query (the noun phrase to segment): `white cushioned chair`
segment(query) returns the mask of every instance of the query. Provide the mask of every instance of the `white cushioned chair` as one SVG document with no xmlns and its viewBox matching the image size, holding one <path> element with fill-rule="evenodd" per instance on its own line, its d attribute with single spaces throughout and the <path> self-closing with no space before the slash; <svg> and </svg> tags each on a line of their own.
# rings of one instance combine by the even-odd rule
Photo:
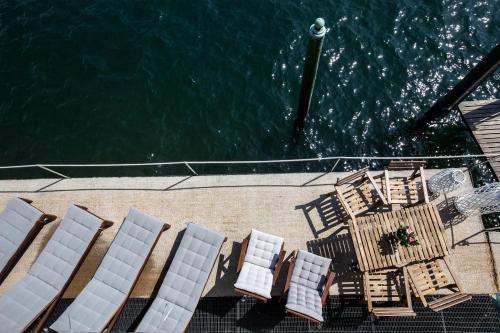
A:
<svg viewBox="0 0 500 333">
<path fill-rule="evenodd" d="M 94 276 L 70 305 L 50 327 L 51 330 L 59 332 L 97 332 L 110 331 L 127 300 L 162 232 L 171 226 L 167 223 L 132 208 L 121 225 L 119 230 L 101 262 Z"/>
<path fill-rule="evenodd" d="M 182 238 L 181 242 L 170 265 L 156 297 L 137 327 L 135 331 L 140 332 L 180 333 L 185 331 L 193 315 L 205 286 L 225 240 L 224 236 L 193 223 L 189 223 Z"/>
<path fill-rule="evenodd" d="M 329 270 L 331 259 L 326 258 L 301 250 L 294 256 L 291 261 L 285 286 L 284 293 L 288 293 L 286 307 L 286 311 L 317 323 L 323 322 L 322 308 L 329 294 L 329 289 L 333 281 L 334 274 Z"/>
<path fill-rule="evenodd" d="M 265 301 L 271 298 L 271 293 L 272 287 L 276 282 L 286 252 L 283 250 L 284 242 L 282 238 L 252 229 L 250 236 L 243 240 L 241 248 L 237 271 L 240 273 L 234 286 L 236 292 Z"/>
<path fill-rule="evenodd" d="M 46 214 L 31 205 L 32 201 L 27 199 L 23 199 L 14 197 L 9 200 L 5 208 L 0 213 L 0 282 L 1 284 L 45 224 L 55 220 L 57 217 L 54 215 Z"/>
</svg>

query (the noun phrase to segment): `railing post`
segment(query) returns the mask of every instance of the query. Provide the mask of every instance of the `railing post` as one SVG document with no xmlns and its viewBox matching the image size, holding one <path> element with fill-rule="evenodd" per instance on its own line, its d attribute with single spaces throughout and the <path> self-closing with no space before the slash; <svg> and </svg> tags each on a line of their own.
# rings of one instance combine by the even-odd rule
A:
<svg viewBox="0 0 500 333">
<path fill-rule="evenodd" d="M 51 173 L 55 174 L 64 178 L 68 179 L 71 178 L 63 174 L 53 170 L 49 168 L 42 165 L 37 165 L 38 167 Z"/>
<path fill-rule="evenodd" d="M 306 56 L 303 72 L 300 95 L 299 97 L 298 114 L 295 125 L 296 130 L 300 132 L 303 130 L 306 116 L 307 116 L 309 110 L 317 72 L 319 60 L 321 54 L 324 37 L 326 33 L 325 22 L 323 18 L 317 18 L 309 30 L 309 39 Z"/>
<path fill-rule="evenodd" d="M 198 175 L 194 169 L 186 162 L 184 162 L 184 163 L 189 170 L 194 174 L 192 175 Z"/>
</svg>

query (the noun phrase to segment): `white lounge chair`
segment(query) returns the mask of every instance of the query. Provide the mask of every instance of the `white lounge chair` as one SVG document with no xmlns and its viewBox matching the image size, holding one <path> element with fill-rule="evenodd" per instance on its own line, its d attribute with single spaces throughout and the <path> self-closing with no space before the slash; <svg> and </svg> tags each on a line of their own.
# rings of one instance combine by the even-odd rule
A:
<svg viewBox="0 0 500 333">
<path fill-rule="evenodd" d="M 38 209 L 31 205 L 32 201 L 27 199 L 15 198 L 11 198 L 8 202 L 5 208 L 0 214 L 0 283 L 2 283 L 45 224 L 54 221 L 57 217 L 54 215 L 46 214 Z"/>
<path fill-rule="evenodd" d="M 0 297 L 0 331 L 10 333 L 23 332 L 29 329 L 37 318 L 41 318 L 35 331 L 39 331 L 43 326 L 55 306 L 83 262 L 86 256 L 102 230 L 112 225 L 112 222 L 106 221 L 87 211 L 86 208 L 73 205 L 69 209 L 66 215 L 26 275 L 15 285 Z"/>
<path fill-rule="evenodd" d="M 332 260 L 301 250 L 300 249 L 291 261 L 285 286 L 284 293 L 288 293 L 286 308 L 287 311 L 301 317 L 318 323 L 323 322 L 322 308 L 327 299 L 334 275 L 329 269 Z"/>
<path fill-rule="evenodd" d="M 271 290 L 276 281 L 282 266 L 284 257 L 286 252 L 283 250 L 284 242 L 282 238 L 252 229 L 250 238 L 243 239 L 237 270 L 240 273 L 234 286 L 236 292 L 265 301 L 271 298 Z"/>
<path fill-rule="evenodd" d="M 191 319 L 210 275 L 212 269 L 218 257 L 223 244 L 226 240 L 224 236 L 190 222 L 186 229 L 179 246 L 171 263 L 157 295 L 136 329 L 137 332 L 158 332 L 165 333 L 184 332 Z"/>
<path fill-rule="evenodd" d="M 73 302 L 49 328 L 55 331 L 60 332 L 100 332 L 111 330 L 121 310 L 125 304 L 143 268 L 162 232 L 170 227 L 170 225 L 143 213 L 135 209 L 131 209 L 128 215 L 124 220 L 120 228 L 97 270 L 94 276 L 87 284 Z"/>
</svg>

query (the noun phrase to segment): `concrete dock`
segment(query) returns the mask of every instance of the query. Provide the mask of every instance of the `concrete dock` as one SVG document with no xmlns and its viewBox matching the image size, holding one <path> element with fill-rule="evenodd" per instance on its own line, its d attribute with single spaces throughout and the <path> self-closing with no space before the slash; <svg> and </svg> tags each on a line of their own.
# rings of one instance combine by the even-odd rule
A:
<svg viewBox="0 0 500 333">
<path fill-rule="evenodd" d="M 149 297 L 180 232 L 185 228 L 187 222 L 194 222 L 224 234 L 228 239 L 214 268 L 204 292 L 205 296 L 234 296 L 233 287 L 236 277 L 235 269 L 238 258 L 241 240 L 249 234 L 252 228 L 284 237 L 287 256 L 295 249 L 304 249 L 333 258 L 333 269 L 337 275 L 331 293 L 336 294 L 361 293 L 362 287 L 359 275 L 354 268 L 355 258 L 349 233 L 339 212 L 326 194 L 333 190 L 333 183 L 345 173 L 296 173 L 253 175 L 177 177 L 44 179 L 24 180 L 0 180 L 0 208 L 4 207 L 9 198 L 16 196 L 32 199 L 35 206 L 60 218 L 43 229 L 11 273 L 0 287 L 0 294 L 20 280 L 27 271 L 60 222 L 70 204 L 75 203 L 86 206 L 97 215 L 115 222 L 114 226 L 104 231 L 65 294 L 65 298 L 74 298 L 92 276 L 130 207 L 134 207 L 172 224 L 171 228 L 162 235 L 133 292 L 131 297 Z M 480 216 L 465 218 L 455 213 L 451 202 L 458 192 L 466 191 L 473 186 L 468 178 L 465 186 L 447 196 L 447 200 L 442 196 L 431 199 L 441 214 L 451 255 L 451 262 L 469 294 L 493 294 L 499 290 L 500 242 L 489 242 L 487 235 L 481 232 L 461 244 L 461 240 L 483 229 Z M 273 294 L 278 295 L 283 287 L 287 269 L 285 265 Z M 427 170 L 428 178 L 439 170 Z"/>
</svg>

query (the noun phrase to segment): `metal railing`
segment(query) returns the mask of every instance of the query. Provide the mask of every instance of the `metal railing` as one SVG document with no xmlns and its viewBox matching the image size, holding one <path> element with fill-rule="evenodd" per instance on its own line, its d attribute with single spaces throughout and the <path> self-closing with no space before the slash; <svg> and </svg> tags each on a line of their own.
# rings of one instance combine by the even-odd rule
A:
<svg viewBox="0 0 500 333">
<path fill-rule="evenodd" d="M 181 165 L 185 166 L 191 175 L 198 176 L 199 174 L 194 167 L 198 165 L 244 165 L 267 164 L 292 163 L 311 162 L 336 161 L 330 172 L 335 168 L 340 161 L 347 160 L 372 161 L 376 160 L 380 161 L 387 160 L 438 160 L 455 159 L 478 158 L 495 158 L 500 157 L 500 154 L 478 154 L 438 156 L 340 156 L 322 157 L 295 159 L 269 160 L 250 160 L 228 161 L 187 161 L 165 162 L 131 163 L 122 163 L 86 164 L 34 164 L 18 165 L 0 166 L 0 170 L 28 169 L 33 168 L 38 168 L 46 171 L 63 178 L 71 178 L 71 177 L 53 169 L 56 168 L 104 168 L 127 167 L 162 166 L 176 166 Z M 482 164 L 487 161 L 483 161 L 474 165 Z"/>
</svg>

